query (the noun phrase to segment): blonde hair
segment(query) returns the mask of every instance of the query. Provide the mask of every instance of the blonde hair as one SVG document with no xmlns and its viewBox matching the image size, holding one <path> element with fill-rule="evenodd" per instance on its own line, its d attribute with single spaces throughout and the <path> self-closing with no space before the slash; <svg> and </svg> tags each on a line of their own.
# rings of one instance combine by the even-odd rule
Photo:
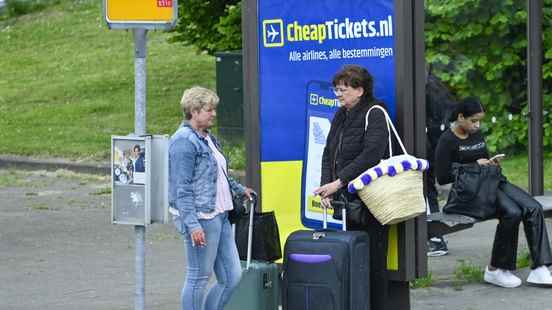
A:
<svg viewBox="0 0 552 310">
<path fill-rule="evenodd" d="M 202 109 L 207 106 L 215 109 L 219 102 L 219 98 L 217 94 L 213 91 L 209 89 L 199 86 L 194 86 L 184 91 L 180 103 L 180 105 L 186 119 L 189 120 L 191 119 L 193 111 L 198 111 Z"/>
</svg>

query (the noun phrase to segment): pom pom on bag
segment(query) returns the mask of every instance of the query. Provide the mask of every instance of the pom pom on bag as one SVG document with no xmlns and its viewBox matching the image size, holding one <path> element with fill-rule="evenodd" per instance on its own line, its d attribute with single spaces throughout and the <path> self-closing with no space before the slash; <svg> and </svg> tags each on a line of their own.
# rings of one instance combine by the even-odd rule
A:
<svg viewBox="0 0 552 310">
<path fill-rule="evenodd" d="M 426 213 L 426 205 L 423 190 L 423 171 L 428 170 L 429 164 L 427 160 L 417 158 L 408 154 L 388 114 L 382 107 L 376 105 L 369 109 L 366 115 L 365 131 L 368 125 L 368 116 L 372 109 L 380 109 L 385 115 L 389 137 L 389 144 L 390 158 L 381 161 L 378 165 L 370 168 L 348 184 L 348 191 L 357 194 L 377 220 L 382 224 L 396 224 Z M 391 129 L 405 154 L 393 156 L 391 137 Z"/>
</svg>

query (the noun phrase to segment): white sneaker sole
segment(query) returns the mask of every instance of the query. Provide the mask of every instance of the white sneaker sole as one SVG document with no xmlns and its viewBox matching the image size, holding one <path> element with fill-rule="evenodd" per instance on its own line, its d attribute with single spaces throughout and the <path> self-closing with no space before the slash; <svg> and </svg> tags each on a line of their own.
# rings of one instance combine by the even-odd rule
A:
<svg viewBox="0 0 552 310">
<path fill-rule="evenodd" d="M 497 286 L 505 288 L 515 288 L 520 286 L 521 284 L 522 283 L 516 284 L 507 284 L 496 282 L 492 280 L 488 279 L 484 277 L 484 281 L 487 283 Z"/>
<path fill-rule="evenodd" d="M 448 254 L 448 251 L 441 250 L 437 250 L 437 251 L 428 252 L 427 255 L 429 257 L 435 257 L 444 256 Z"/>
<path fill-rule="evenodd" d="M 552 283 L 539 283 L 531 282 L 527 281 L 527 283 L 529 286 L 543 288 L 552 288 Z"/>
</svg>

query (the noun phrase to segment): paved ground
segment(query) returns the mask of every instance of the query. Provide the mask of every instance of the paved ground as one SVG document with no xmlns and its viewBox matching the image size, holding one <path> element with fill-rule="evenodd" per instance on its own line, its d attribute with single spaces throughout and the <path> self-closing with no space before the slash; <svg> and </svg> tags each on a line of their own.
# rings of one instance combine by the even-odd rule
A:
<svg viewBox="0 0 552 310">
<path fill-rule="evenodd" d="M 134 291 L 134 227 L 110 225 L 110 198 L 108 178 L 73 173 L 65 171 L 50 172 L 40 171 L 28 172 L 0 169 L 0 310 L 75 310 L 133 309 Z M 469 230 L 449 236 L 450 256 L 429 259 L 433 282 L 431 287 L 411 290 L 412 310 L 439 309 L 455 310 L 478 309 L 536 309 L 552 309 L 552 290 L 530 288 L 525 285 L 516 289 L 502 289 L 479 283 L 459 284 L 454 274 L 460 260 L 465 260 L 469 266 L 483 267 L 488 259 L 496 222 L 489 221 Z M 178 309 L 178 295 L 184 271 L 182 266 L 183 254 L 180 240 L 170 225 L 154 225 L 147 228 L 146 245 L 146 309 Z M 527 268 L 517 273 L 526 277 Z M 552 227 L 548 221 L 549 231 Z"/>
</svg>

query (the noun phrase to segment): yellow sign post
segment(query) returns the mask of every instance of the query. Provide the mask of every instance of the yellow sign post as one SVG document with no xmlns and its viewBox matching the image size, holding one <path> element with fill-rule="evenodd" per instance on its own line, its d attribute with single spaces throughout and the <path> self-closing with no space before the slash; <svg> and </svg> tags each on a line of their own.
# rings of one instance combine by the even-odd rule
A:
<svg viewBox="0 0 552 310">
<path fill-rule="evenodd" d="M 170 29 L 174 27 L 177 19 L 177 0 L 104 0 L 104 14 L 106 22 L 111 29 L 129 29 L 134 28 L 151 29 Z"/>
<path fill-rule="evenodd" d="M 132 29 L 134 35 L 135 77 L 135 132 L 133 136 L 137 137 L 146 135 L 146 82 L 147 78 L 146 65 L 146 59 L 147 51 L 146 47 L 148 30 L 162 29 L 167 30 L 173 28 L 176 23 L 178 10 L 177 0 L 103 0 L 103 10 L 105 21 L 110 29 Z M 145 310 L 145 234 L 146 226 L 138 223 L 135 227 L 135 278 L 136 282 L 134 306 L 134 310 Z"/>
</svg>

